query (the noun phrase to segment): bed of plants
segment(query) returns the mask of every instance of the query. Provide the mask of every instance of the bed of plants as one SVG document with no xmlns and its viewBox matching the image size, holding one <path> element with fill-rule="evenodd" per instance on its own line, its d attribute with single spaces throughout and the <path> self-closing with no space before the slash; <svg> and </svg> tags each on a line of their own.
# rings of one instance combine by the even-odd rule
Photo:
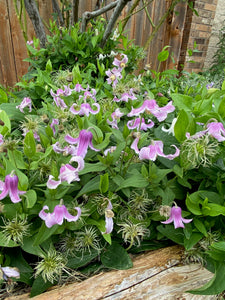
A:
<svg viewBox="0 0 225 300">
<path fill-rule="evenodd" d="M 38 49 L 38 39 L 28 44 L 30 70 L 11 92 L 0 89 L 0 200 L 1 292 L 12 289 L 16 283 L 31 286 L 31 297 L 41 293 L 51 286 L 73 280 L 80 280 L 103 269 L 124 269 L 132 267 L 132 262 L 128 253 L 137 253 L 177 244 L 185 246 L 186 262 L 200 262 L 216 275 L 207 285 L 191 293 L 200 294 L 219 294 L 225 290 L 225 172 L 224 155 L 225 127 L 225 81 L 219 88 L 212 88 L 203 76 L 196 74 L 185 74 L 179 77 L 177 70 L 168 70 L 160 73 L 146 70 L 137 75 L 136 57 L 144 55 L 142 49 L 136 46 L 117 30 L 103 49 L 98 47 L 102 32 L 102 20 L 89 27 L 88 32 L 81 34 L 76 26 L 70 31 L 58 32 L 53 23 L 54 38 L 50 38 L 46 49 Z M 167 60 L 169 53 L 166 47 L 158 56 L 159 62 Z"/>
</svg>

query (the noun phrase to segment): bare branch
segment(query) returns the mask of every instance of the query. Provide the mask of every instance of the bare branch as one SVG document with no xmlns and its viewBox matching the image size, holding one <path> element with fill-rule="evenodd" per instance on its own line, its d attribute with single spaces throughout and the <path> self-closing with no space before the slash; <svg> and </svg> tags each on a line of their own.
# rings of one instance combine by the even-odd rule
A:
<svg viewBox="0 0 225 300">
<path fill-rule="evenodd" d="M 58 4 L 57 0 L 52 0 L 52 2 L 53 12 L 57 14 L 58 18 L 57 21 L 56 21 L 58 25 L 58 20 L 59 18 L 59 22 L 60 26 L 64 27 L 62 26 L 64 26 L 64 22 L 63 18 L 62 13 Z"/>
<path fill-rule="evenodd" d="M 46 35 L 43 23 L 40 16 L 38 9 L 36 5 L 35 0 L 24 0 L 25 4 L 25 7 L 27 12 L 34 27 L 35 32 L 40 41 L 40 43 L 41 47 L 45 47 L 46 39 Z"/>
<path fill-rule="evenodd" d="M 119 0 L 115 10 L 111 17 L 107 26 L 101 43 L 101 47 L 105 47 L 104 46 L 107 40 L 110 35 L 115 24 L 123 9 L 130 0 Z"/>
<path fill-rule="evenodd" d="M 86 11 L 88 12 L 83 13 L 82 18 L 81 30 L 83 33 L 86 29 L 87 21 L 98 16 L 115 7 L 116 7 L 120 0 L 118 0 L 111 3 L 96 11 L 90 12 Z M 130 1 L 132 0 L 127 0 Z"/>
</svg>

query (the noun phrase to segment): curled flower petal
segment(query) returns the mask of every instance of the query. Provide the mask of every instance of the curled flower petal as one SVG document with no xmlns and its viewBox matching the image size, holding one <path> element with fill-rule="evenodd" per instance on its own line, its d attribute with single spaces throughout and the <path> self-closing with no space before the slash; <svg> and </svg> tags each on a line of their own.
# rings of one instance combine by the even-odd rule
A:
<svg viewBox="0 0 225 300">
<path fill-rule="evenodd" d="M 181 208 L 177 206 L 173 206 L 171 209 L 170 214 L 170 216 L 168 220 L 166 221 L 160 222 L 164 224 L 169 224 L 173 222 L 174 222 L 174 225 L 175 229 L 180 228 L 184 228 L 184 224 L 182 223 L 189 223 L 193 220 L 191 219 L 186 219 L 182 218 L 182 212 Z"/>
<path fill-rule="evenodd" d="M 53 179 L 55 177 L 51 175 L 49 175 L 49 178 L 47 182 L 47 187 L 50 189 L 56 189 L 61 183 L 61 179 L 57 181 Z"/>
</svg>

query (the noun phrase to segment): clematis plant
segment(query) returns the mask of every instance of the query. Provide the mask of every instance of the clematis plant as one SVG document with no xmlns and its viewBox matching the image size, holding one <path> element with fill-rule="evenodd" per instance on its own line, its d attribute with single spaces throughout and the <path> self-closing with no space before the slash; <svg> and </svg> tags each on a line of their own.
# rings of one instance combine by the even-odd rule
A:
<svg viewBox="0 0 225 300">
<path fill-rule="evenodd" d="M 17 203 L 21 201 L 20 195 L 22 195 L 26 193 L 26 191 L 20 191 L 18 188 L 18 182 L 19 180 L 17 175 L 15 175 L 15 171 L 12 171 L 10 174 L 5 176 L 5 182 L 0 181 L 0 191 L 1 189 L 0 200 L 2 200 L 3 199 L 9 195 L 10 198 L 13 203 Z"/>
<path fill-rule="evenodd" d="M 184 224 L 182 223 L 188 223 L 192 222 L 193 219 L 186 219 L 182 217 L 182 212 L 181 208 L 176 205 L 172 207 L 171 210 L 169 219 L 165 221 L 160 222 L 164 224 L 169 224 L 173 222 L 174 224 L 175 229 L 180 228 L 184 228 Z"/>
<path fill-rule="evenodd" d="M 71 215 L 68 211 L 65 205 L 61 204 L 64 202 L 61 200 L 59 205 L 56 205 L 53 212 L 52 213 L 48 212 L 49 208 L 46 204 L 41 211 L 40 210 L 39 217 L 43 220 L 44 220 L 47 227 L 50 228 L 54 225 L 59 224 L 57 225 L 62 225 L 65 218 L 68 222 L 76 222 L 79 218 L 81 214 L 81 210 L 79 207 L 75 207 L 76 212 L 77 210 L 77 215 L 75 216 Z"/>
</svg>

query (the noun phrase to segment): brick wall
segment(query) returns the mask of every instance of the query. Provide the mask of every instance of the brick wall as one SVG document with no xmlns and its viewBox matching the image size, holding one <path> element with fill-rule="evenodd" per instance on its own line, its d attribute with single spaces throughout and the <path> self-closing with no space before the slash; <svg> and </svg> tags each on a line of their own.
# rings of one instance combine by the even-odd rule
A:
<svg viewBox="0 0 225 300">
<path fill-rule="evenodd" d="M 184 70 L 190 72 L 199 72 L 203 70 L 204 64 L 207 54 L 208 46 L 212 31 L 212 27 L 214 23 L 215 14 L 217 7 L 217 3 L 219 0 L 193 0 L 193 4 L 195 9 L 198 13 L 198 17 L 190 10 L 192 9 L 188 9 L 186 20 L 186 25 L 189 31 L 187 33 L 186 42 L 183 41 L 183 47 L 181 55 L 180 63 L 184 65 Z M 191 57 L 188 56 L 188 49 L 194 50 L 194 44 L 197 45 L 195 49 L 199 51 L 197 52 L 194 51 Z M 185 37 L 186 31 L 184 35 L 184 41 Z M 225 0 L 221 0 L 223 2 Z"/>
<path fill-rule="evenodd" d="M 217 0 L 217 6 L 214 21 L 213 19 L 213 24 L 211 33 L 208 46 L 208 49 L 204 64 L 204 69 L 206 69 L 210 67 L 213 57 L 217 49 L 217 44 L 219 41 L 219 32 L 222 27 L 225 26 L 225 0 Z"/>
</svg>

